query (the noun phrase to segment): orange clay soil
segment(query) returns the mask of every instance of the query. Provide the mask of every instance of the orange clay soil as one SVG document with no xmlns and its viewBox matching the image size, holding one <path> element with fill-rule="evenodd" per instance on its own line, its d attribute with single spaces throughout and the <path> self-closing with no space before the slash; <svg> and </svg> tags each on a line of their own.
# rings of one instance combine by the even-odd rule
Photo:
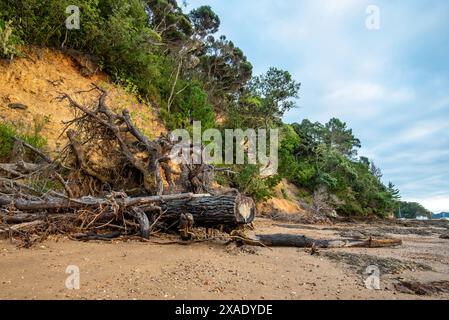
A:
<svg viewBox="0 0 449 320">
<path fill-rule="evenodd" d="M 18 58 L 10 62 L 0 61 L 0 122 L 11 122 L 19 131 L 26 131 L 33 130 L 33 126 L 36 121 L 46 124 L 41 134 L 48 140 L 48 151 L 55 151 L 64 146 L 66 137 L 60 135 L 64 127 L 63 122 L 73 119 L 74 115 L 72 109 L 68 107 L 67 101 L 60 102 L 55 99 L 62 93 L 68 93 L 81 102 L 90 105 L 95 102 L 99 94 L 95 91 L 79 94 L 75 92 L 91 89 L 91 83 L 94 83 L 110 92 L 107 102 L 111 109 L 117 111 L 127 108 L 130 112 L 134 122 L 141 129 L 151 138 L 155 138 L 166 131 L 164 127 L 151 106 L 139 102 L 138 98 L 133 94 L 128 93 L 122 88 L 112 83 L 104 73 L 100 72 L 88 78 L 82 76 L 71 58 L 60 52 L 44 48 L 33 48 L 29 54 L 29 58 Z M 15 103 L 26 105 L 26 110 L 18 109 L 12 109 L 8 106 Z"/>
</svg>

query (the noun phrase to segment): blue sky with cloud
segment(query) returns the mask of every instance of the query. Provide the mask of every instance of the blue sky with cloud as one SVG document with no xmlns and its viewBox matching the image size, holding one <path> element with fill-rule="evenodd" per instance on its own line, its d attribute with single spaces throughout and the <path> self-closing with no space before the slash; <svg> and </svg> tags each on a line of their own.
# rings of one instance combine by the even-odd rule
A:
<svg viewBox="0 0 449 320">
<path fill-rule="evenodd" d="M 443 0 L 279 0 L 188 0 L 189 8 L 208 4 L 221 16 L 222 24 L 220 31 L 242 48 L 254 66 L 256 74 L 263 73 L 271 66 L 287 69 L 302 83 L 301 98 L 298 102 L 299 108 L 291 111 L 285 117 L 285 122 L 299 122 L 305 118 L 324 123 L 334 116 L 344 120 L 361 140 L 363 145 L 360 154 L 370 157 L 383 170 L 385 182 L 391 181 L 399 187 L 405 200 L 418 201 L 433 211 L 449 211 L 449 1 Z M 380 30 L 368 30 L 364 24 L 368 16 L 366 9 L 371 4 L 380 8 Z"/>
</svg>

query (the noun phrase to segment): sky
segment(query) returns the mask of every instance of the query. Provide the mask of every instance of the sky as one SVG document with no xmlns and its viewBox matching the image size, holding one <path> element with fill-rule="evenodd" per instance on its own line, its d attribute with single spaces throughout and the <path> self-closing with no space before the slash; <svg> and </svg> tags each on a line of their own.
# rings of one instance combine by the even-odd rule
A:
<svg viewBox="0 0 449 320">
<path fill-rule="evenodd" d="M 225 35 L 243 50 L 253 65 L 255 74 L 264 73 L 272 66 L 290 71 L 296 80 L 302 83 L 298 107 L 285 115 L 284 120 L 288 123 L 299 122 L 306 118 L 315 121 L 326 122 L 334 116 L 346 122 L 363 144 L 359 154 L 370 158 L 382 169 L 384 182 L 392 182 L 400 189 L 403 200 L 419 202 L 433 212 L 449 211 L 449 1 L 445 0 L 265 0 L 188 0 L 187 10 L 203 5 L 210 5 L 221 18 L 221 27 L 219 33 Z M 367 20 L 372 21 L 374 11 L 368 11 L 374 5 L 378 10 L 378 28 L 367 27 Z"/>
</svg>

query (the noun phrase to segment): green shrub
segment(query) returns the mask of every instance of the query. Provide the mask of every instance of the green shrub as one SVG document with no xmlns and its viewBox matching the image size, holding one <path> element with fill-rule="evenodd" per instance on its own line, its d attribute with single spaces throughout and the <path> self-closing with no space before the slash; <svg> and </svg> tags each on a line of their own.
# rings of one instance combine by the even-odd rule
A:
<svg viewBox="0 0 449 320">
<path fill-rule="evenodd" d="M 16 136 L 20 138 L 24 141 L 38 149 L 43 149 L 47 144 L 47 140 L 41 135 L 41 131 L 48 122 L 49 119 L 46 117 L 35 117 L 33 121 L 33 129 L 29 131 L 18 130 L 14 125 L 4 122 L 0 124 L 0 158 L 7 158 L 13 149 L 15 141 L 14 138 Z"/>
<path fill-rule="evenodd" d="M 310 206 L 312 206 L 314 201 L 313 202 L 313 197 L 308 190 L 300 189 L 297 194 L 298 198 L 302 200 L 305 203 Z"/>
<path fill-rule="evenodd" d="M 287 192 L 284 188 L 281 188 L 281 192 L 284 199 L 287 200 L 291 200 L 291 199 Z"/>
<path fill-rule="evenodd" d="M 17 133 L 15 128 L 11 125 L 7 123 L 0 123 L 0 158 L 3 158 L 9 155 L 12 150 L 14 143 L 14 137 Z"/>
<path fill-rule="evenodd" d="M 274 192 L 273 190 L 278 181 L 273 179 L 265 179 L 260 176 L 258 167 L 254 165 L 245 165 L 238 174 L 234 176 L 234 181 L 239 191 L 254 198 L 256 202 L 264 201 L 274 196 Z"/>
<path fill-rule="evenodd" d="M 161 111 L 161 115 L 167 126 L 170 130 L 179 129 L 189 129 L 193 123 L 193 121 L 201 121 L 202 131 L 215 127 L 216 123 L 215 120 L 216 114 L 213 108 L 208 101 L 207 94 L 199 85 L 195 84 L 196 85 L 190 85 L 182 94 L 178 96 L 174 103 L 170 112 L 166 109 Z"/>
<path fill-rule="evenodd" d="M 44 127 L 48 124 L 49 120 L 50 120 L 48 116 L 35 116 L 33 119 L 33 129 L 24 133 L 20 135 L 21 139 L 38 149 L 42 149 L 47 145 L 47 141 L 41 134 L 42 131 Z"/>
<path fill-rule="evenodd" d="M 47 139 L 46 139 L 39 134 L 23 134 L 20 138 L 29 144 L 37 148 L 38 149 L 43 149 L 47 144 Z"/>
<path fill-rule="evenodd" d="M 11 59 L 15 56 L 19 54 L 17 47 L 20 43 L 20 39 L 15 33 L 12 27 L 12 22 L 10 21 L 5 22 L 4 20 L 0 19 L 0 58 Z"/>
<path fill-rule="evenodd" d="M 340 215 L 351 216 L 365 216 L 367 215 L 366 211 L 362 208 L 360 204 L 354 201 L 350 202 L 348 202 L 348 203 L 341 206 L 337 209 L 337 211 Z"/>
</svg>

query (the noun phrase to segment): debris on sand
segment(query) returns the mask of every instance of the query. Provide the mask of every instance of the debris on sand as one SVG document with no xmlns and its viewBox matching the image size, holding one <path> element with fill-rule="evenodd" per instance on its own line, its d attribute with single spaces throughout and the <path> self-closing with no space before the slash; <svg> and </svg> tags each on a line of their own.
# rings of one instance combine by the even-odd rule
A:
<svg viewBox="0 0 449 320">
<path fill-rule="evenodd" d="M 299 215 L 286 214 L 278 211 L 274 211 L 269 214 L 263 214 L 262 216 L 265 218 L 270 219 L 274 221 L 289 223 L 304 224 L 310 225 L 311 224 L 321 225 L 332 224 L 332 221 L 328 218 L 324 216 L 314 215 Z"/>
<path fill-rule="evenodd" d="M 395 227 L 391 226 L 381 226 L 377 227 L 372 227 L 361 230 L 357 229 L 358 230 L 346 230 L 340 233 L 340 236 L 347 238 L 355 238 L 378 237 L 382 237 L 387 234 L 400 235 L 411 235 L 426 236 L 430 236 L 434 233 L 431 230 L 422 228 L 406 228 L 399 226 Z"/>
<path fill-rule="evenodd" d="M 444 234 L 441 234 L 440 237 L 442 239 L 449 239 L 449 232 L 448 232 Z"/>
<path fill-rule="evenodd" d="M 364 239 L 368 237 L 380 237 L 384 234 L 378 232 L 374 232 L 366 230 L 346 230 L 348 231 L 343 231 L 338 234 L 343 238 L 350 239 Z"/>
<path fill-rule="evenodd" d="M 433 269 L 431 267 L 425 264 L 402 260 L 394 258 L 386 257 L 379 257 L 370 255 L 362 254 L 357 254 L 345 252 L 324 252 L 322 255 L 332 260 L 344 263 L 352 267 L 354 267 L 359 271 L 363 272 L 365 268 L 371 265 L 378 266 L 382 274 L 399 274 L 402 272 L 407 270 L 412 271 L 430 271 Z"/>
<path fill-rule="evenodd" d="M 225 250 L 228 254 L 236 256 L 240 254 L 251 255 L 259 255 L 260 253 L 261 248 L 252 246 L 244 245 L 240 246 L 235 243 L 236 242 L 231 242 L 231 243 L 227 245 Z"/>
<path fill-rule="evenodd" d="M 401 281 L 395 284 L 395 289 L 401 293 L 421 295 L 429 296 L 441 293 L 449 293 L 449 281 L 436 281 L 427 283 L 423 283 L 414 281 Z"/>
<path fill-rule="evenodd" d="M 384 237 L 387 235 L 416 235 L 426 237 L 436 234 L 441 235 L 444 237 L 449 237 L 449 223 L 446 221 L 409 221 L 405 222 L 401 221 L 387 221 L 386 220 L 372 224 L 367 221 L 360 222 L 356 227 L 351 227 L 351 224 L 347 225 L 349 228 L 342 229 L 340 228 L 326 228 L 322 230 L 339 231 L 340 236 L 344 238 L 357 239 L 369 237 Z M 360 228 L 360 223 L 363 223 L 363 228 Z"/>
</svg>

